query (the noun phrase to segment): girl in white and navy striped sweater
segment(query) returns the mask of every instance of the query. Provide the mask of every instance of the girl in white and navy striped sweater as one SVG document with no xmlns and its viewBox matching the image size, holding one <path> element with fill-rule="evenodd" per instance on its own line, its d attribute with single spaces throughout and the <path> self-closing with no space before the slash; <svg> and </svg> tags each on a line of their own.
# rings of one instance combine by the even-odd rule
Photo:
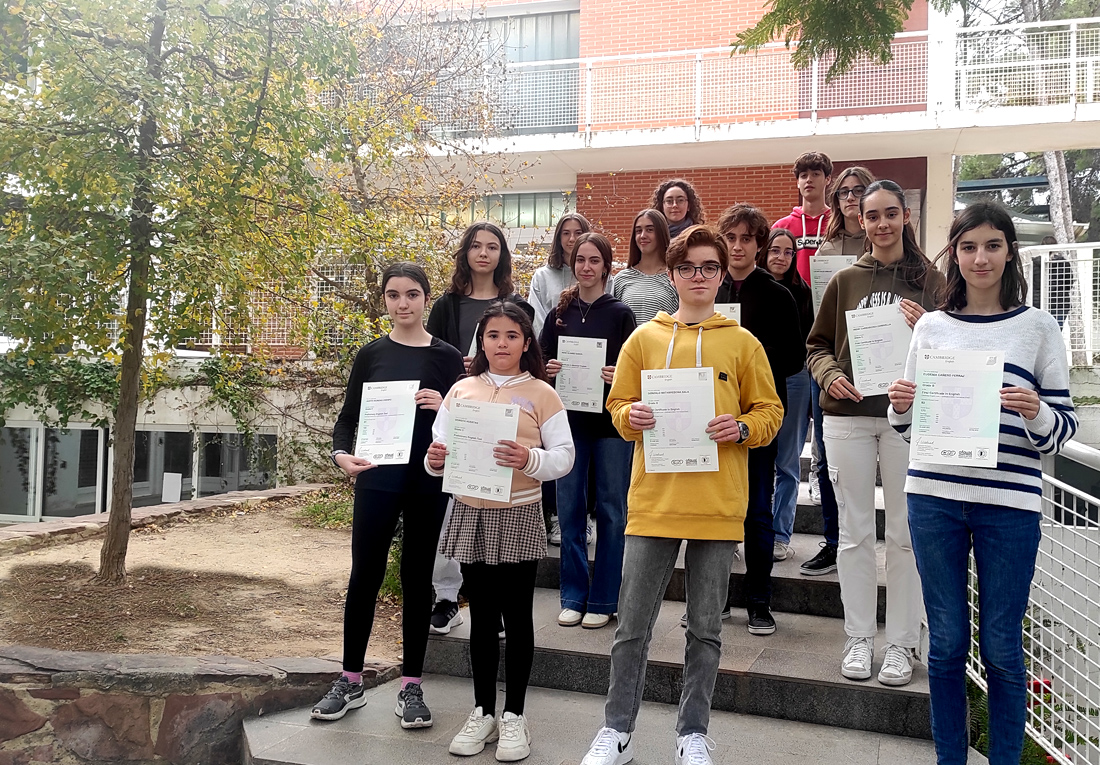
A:
<svg viewBox="0 0 1100 765">
<path fill-rule="evenodd" d="M 1015 231 L 1009 214 L 997 204 L 974 203 L 956 218 L 950 231 L 949 245 L 940 255 L 947 282 L 939 310 L 922 316 L 914 328 L 905 377 L 890 385 L 890 423 L 908 440 L 912 416 L 916 359 L 919 350 L 999 350 L 1005 353 L 997 467 L 989 468 L 938 465 L 914 461 L 909 466 L 906 487 L 912 541 L 928 616 L 930 641 L 928 663 L 933 733 L 939 765 L 967 762 L 965 665 L 970 643 L 967 582 L 969 552 L 973 549 L 977 569 L 981 626 L 979 633 L 980 652 L 989 681 L 990 765 L 1015 765 L 1020 759 L 1026 709 L 1026 680 L 1022 641 L 1022 628 L 1040 535 L 1042 478 L 1040 454 L 1056 454 L 1078 429 L 1070 393 L 1066 352 L 1057 321 L 1047 313 L 1022 304 L 1027 287 L 1018 255 Z"/>
</svg>

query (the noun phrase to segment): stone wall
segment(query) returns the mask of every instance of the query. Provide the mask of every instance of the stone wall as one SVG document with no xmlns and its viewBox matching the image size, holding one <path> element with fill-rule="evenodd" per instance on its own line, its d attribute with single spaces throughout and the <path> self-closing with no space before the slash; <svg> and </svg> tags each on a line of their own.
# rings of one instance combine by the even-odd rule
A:
<svg viewBox="0 0 1100 765">
<path fill-rule="evenodd" d="M 0 765 L 36 765 L 47 762 L 62 765 L 104 765 L 108 763 L 194 765 L 234 765 L 240 762 L 242 719 L 310 704 L 322 696 L 341 669 L 338 662 L 312 658 L 278 658 L 262 661 L 249 661 L 232 657 L 190 657 L 66 652 L 19 646 L 0 648 Z M 399 664 L 368 661 L 363 676 L 368 688 L 399 676 Z"/>
</svg>

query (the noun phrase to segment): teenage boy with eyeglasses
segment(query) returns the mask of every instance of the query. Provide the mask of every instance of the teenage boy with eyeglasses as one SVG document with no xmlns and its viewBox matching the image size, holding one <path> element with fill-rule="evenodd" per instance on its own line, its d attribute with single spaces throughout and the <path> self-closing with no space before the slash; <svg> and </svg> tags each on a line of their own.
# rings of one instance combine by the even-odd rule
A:
<svg viewBox="0 0 1100 765">
<path fill-rule="evenodd" d="M 643 694 L 649 645 L 666 588 L 674 570 L 682 541 L 687 541 L 685 556 L 688 619 L 682 691 L 676 728 L 675 762 L 684 765 L 710 765 L 714 742 L 707 737 L 711 702 L 721 654 L 721 613 L 725 606 L 735 545 L 742 537 L 748 493 L 748 450 L 771 442 L 782 422 L 782 408 L 763 347 L 747 330 L 714 311 L 715 296 L 728 265 L 728 247 L 715 230 L 706 226 L 692 226 L 671 242 L 667 255 L 668 274 L 679 296 L 679 310 L 671 316 L 663 311 L 631 334 L 620 354 L 607 405 L 619 434 L 635 443 L 617 628 L 611 654 L 610 684 L 603 723 L 581 765 L 622 765 L 633 759 L 633 735 Z M 707 436 L 718 443 L 718 471 L 711 472 L 646 473 L 642 432 L 657 425 L 652 409 L 641 402 L 642 374 L 649 369 L 709 367 L 713 373 L 715 416 L 706 426 Z"/>
</svg>

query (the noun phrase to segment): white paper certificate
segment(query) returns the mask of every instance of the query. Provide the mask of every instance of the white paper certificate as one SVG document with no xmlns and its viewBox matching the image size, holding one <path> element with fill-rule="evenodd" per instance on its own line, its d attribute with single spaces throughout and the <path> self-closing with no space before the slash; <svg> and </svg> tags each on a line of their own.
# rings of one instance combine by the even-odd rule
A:
<svg viewBox="0 0 1100 765">
<path fill-rule="evenodd" d="M 864 396 L 886 394 L 889 384 L 903 375 L 912 333 L 897 303 L 874 308 L 846 311 L 848 341 L 855 387 Z"/>
<path fill-rule="evenodd" d="M 419 387 L 419 381 L 392 381 L 363 384 L 361 404 L 356 443 L 354 453 L 356 457 L 364 458 L 377 465 L 408 464 L 410 455 L 416 408 L 415 395 Z"/>
<path fill-rule="evenodd" d="M 853 264 L 857 260 L 856 256 L 822 256 L 814 255 L 809 258 L 810 280 L 814 313 L 818 311 L 826 288 L 833 275 L 844 268 Z"/>
<path fill-rule="evenodd" d="M 715 303 L 714 308 L 716 312 L 720 313 L 726 317 L 734 320 L 740 324 L 741 322 L 741 303 Z"/>
<path fill-rule="evenodd" d="M 910 459 L 927 463 L 976 466 L 993 468 L 997 466 L 1000 422 L 1000 393 L 1003 379 L 1004 351 L 949 351 L 921 350 L 917 353 L 915 381 L 917 387 L 911 430 Z"/>
<path fill-rule="evenodd" d="M 642 370 L 642 402 L 652 408 L 656 421 L 655 428 L 642 432 L 646 473 L 689 472 L 710 472 L 718 470 L 718 446 L 706 432 L 707 425 L 715 416 L 713 369 L 706 367 L 658 370 Z"/>
<path fill-rule="evenodd" d="M 449 405 L 448 455 L 445 462 L 443 492 L 503 502 L 509 501 L 512 479 L 512 468 L 497 465 L 492 452 L 499 440 L 516 440 L 520 409 L 518 405 L 452 399 Z"/>
<path fill-rule="evenodd" d="M 563 365 L 555 380 L 558 393 L 566 410 L 586 412 L 601 412 L 604 404 L 604 383 L 600 372 L 606 363 L 607 339 L 560 336 L 558 340 L 558 360 Z"/>
</svg>

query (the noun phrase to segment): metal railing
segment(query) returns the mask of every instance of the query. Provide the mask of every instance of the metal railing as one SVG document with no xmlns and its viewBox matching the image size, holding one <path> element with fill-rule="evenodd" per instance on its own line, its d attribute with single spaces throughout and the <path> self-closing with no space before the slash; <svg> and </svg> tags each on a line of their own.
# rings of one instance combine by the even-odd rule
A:
<svg viewBox="0 0 1100 765">
<path fill-rule="evenodd" d="M 1025 661 L 1028 673 L 1028 700 L 1027 733 L 1059 764 L 1100 763 L 1100 524 L 1098 518 L 1100 499 L 1054 476 L 1054 459 L 1044 459 L 1042 534 L 1024 627 Z M 967 672 L 983 689 L 987 688 L 978 654 L 978 631 L 980 627 L 975 570 L 971 559 L 970 589 L 971 617 L 974 626 Z M 1069 442 L 1061 457 L 1086 467 L 1100 478 L 1100 451 L 1076 442 Z"/>
<path fill-rule="evenodd" d="M 1003 25 L 960 29 L 956 36 L 957 104 L 960 110 L 969 110 L 992 107 L 1070 105 L 1100 101 L 1100 18 L 1042 22 L 1024 25 Z"/>
<path fill-rule="evenodd" d="M 1092 367 L 1100 361 L 1100 242 L 1069 245 L 1046 245 L 1023 248 L 1021 253 L 1030 288 L 1029 303 L 1052 313 L 1062 328 L 1071 366 Z"/>
</svg>

